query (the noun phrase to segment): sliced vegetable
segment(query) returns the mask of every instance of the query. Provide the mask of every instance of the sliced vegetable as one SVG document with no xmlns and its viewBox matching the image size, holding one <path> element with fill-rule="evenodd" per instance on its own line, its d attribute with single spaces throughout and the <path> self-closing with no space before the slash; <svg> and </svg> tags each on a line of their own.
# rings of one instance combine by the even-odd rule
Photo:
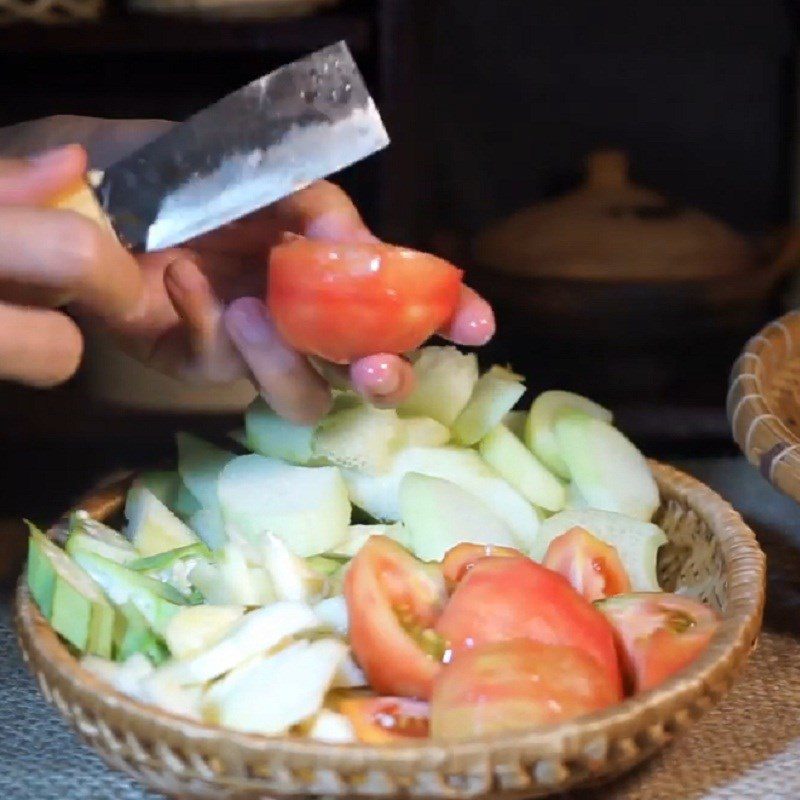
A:
<svg viewBox="0 0 800 800">
<path fill-rule="evenodd" d="M 256 399 L 245 413 L 245 431 L 247 447 L 257 454 L 286 461 L 292 464 L 301 465 L 311 464 L 313 460 L 312 444 L 315 426 L 305 426 L 292 423 L 280 417 L 268 407 L 262 399 Z"/>
<path fill-rule="evenodd" d="M 184 484 L 180 483 L 174 505 L 172 509 L 175 514 L 185 521 L 201 510 L 201 506 L 195 497 Z"/>
<path fill-rule="evenodd" d="M 215 605 L 231 605 L 254 606 L 266 604 L 276 599 L 269 575 L 263 567 L 250 567 L 241 547 L 235 542 L 228 542 L 216 555 L 214 561 L 200 560 L 194 565 L 189 574 L 189 579 L 202 594 L 206 602 Z"/>
<path fill-rule="evenodd" d="M 658 549 L 668 541 L 665 534 L 657 525 L 615 513 L 591 509 L 563 511 L 544 521 L 540 530 L 539 550 L 535 555 L 541 559 L 553 540 L 574 527 L 583 528 L 602 541 L 615 548 L 634 591 L 658 591 L 659 587 L 656 573 Z"/>
<path fill-rule="evenodd" d="M 209 557 L 211 553 L 205 544 L 201 542 L 195 543 L 171 550 L 161 552 L 155 555 L 136 559 L 127 563 L 129 569 L 139 572 L 161 571 L 168 568 L 181 559 L 192 557 Z"/>
<path fill-rule="evenodd" d="M 136 548 L 142 556 L 149 556 L 199 542 L 198 537 L 151 492 L 142 485 L 133 485 L 128 494 L 125 509 L 125 515 L 128 521 L 127 533 Z"/>
<path fill-rule="evenodd" d="M 294 554 L 284 541 L 268 533 L 263 546 L 264 562 L 276 599 L 312 603 L 322 598 L 326 588 L 326 578 L 308 565 L 305 560 Z"/>
<path fill-rule="evenodd" d="M 403 523 L 409 532 L 411 549 L 417 557 L 425 561 L 440 561 L 448 550 L 463 542 L 512 547 L 518 544 L 510 527 L 480 500 L 449 480 L 416 473 L 407 473 L 402 480 L 400 487 L 400 507 Z"/>
<path fill-rule="evenodd" d="M 499 366 L 494 366 L 478 379 L 470 399 L 453 424 L 453 438 L 462 445 L 474 445 L 495 428 L 510 411 L 525 392 L 525 387 L 521 377 L 509 370 Z"/>
<path fill-rule="evenodd" d="M 219 504 L 217 488 L 220 474 L 227 463 L 235 456 L 231 453 L 188 433 L 180 432 L 176 436 L 178 455 L 178 470 L 183 483 L 198 501 L 201 507 L 208 509 L 218 508 Z"/>
<path fill-rule="evenodd" d="M 513 531 L 516 545 L 527 552 L 535 546 L 539 525 L 537 513 L 531 504 L 490 468 L 476 452 L 469 449 L 449 446 L 438 448 L 411 448 L 401 451 L 395 459 L 390 472 L 380 476 L 371 476 L 347 470 L 343 474 L 353 502 L 377 518 L 394 522 L 401 518 L 400 501 L 400 484 L 406 473 L 413 472 L 451 481 L 480 500 Z"/>
<path fill-rule="evenodd" d="M 119 537 L 119 543 L 111 544 L 106 540 L 81 531 L 77 530 L 70 534 L 65 547 L 66 552 L 71 556 L 78 550 L 93 552 L 121 564 L 127 564 L 138 559 L 139 555 L 135 548 L 123 537 Z"/>
<path fill-rule="evenodd" d="M 301 237 L 273 246 L 270 252 L 267 303 L 276 327 L 284 339 L 302 353 L 315 355 L 335 363 L 349 363 L 361 357 L 377 353 L 405 353 L 419 346 L 450 319 L 455 311 L 461 286 L 461 271 L 445 261 L 434 256 L 382 243 L 339 243 L 316 241 Z"/>
<path fill-rule="evenodd" d="M 537 397 L 531 407 L 525 429 L 525 439 L 528 446 L 537 457 L 560 478 L 569 479 L 570 475 L 569 467 L 561 453 L 561 448 L 555 436 L 554 424 L 560 414 L 569 410 L 576 410 L 611 424 L 612 418 L 611 412 L 588 399 L 573 393 L 553 390 L 544 392 Z"/>
<path fill-rule="evenodd" d="M 507 428 L 520 440 L 524 442 L 526 422 L 529 412 L 522 410 L 514 410 L 506 414 L 502 420 L 502 424 Z"/>
<path fill-rule="evenodd" d="M 348 743 L 356 741 L 356 735 L 350 720 L 344 715 L 323 708 L 317 713 L 308 729 L 307 737 L 315 740 L 332 743 Z"/>
<path fill-rule="evenodd" d="M 420 562 L 400 546 L 385 537 L 371 537 L 351 563 L 345 579 L 345 595 L 348 611 L 350 642 L 354 653 L 374 689 L 382 693 L 425 698 L 429 696 L 433 680 L 441 667 L 444 644 L 432 629 L 441 612 L 446 597 L 444 580 L 438 567 Z"/>
<path fill-rule="evenodd" d="M 581 527 L 574 527 L 552 540 L 542 562 L 544 566 L 564 576 L 581 595 L 590 602 L 631 591 L 630 580 L 615 548 L 603 542 Z"/>
<path fill-rule="evenodd" d="M 718 616 L 710 607 L 689 597 L 663 593 L 636 593 L 608 598 L 599 602 L 597 606 L 611 623 L 619 645 L 624 673 L 631 691 L 645 691 L 657 686 L 692 662 L 704 651 L 720 624 Z"/>
<path fill-rule="evenodd" d="M 589 504 L 585 498 L 581 494 L 574 483 L 570 482 L 566 488 L 566 498 L 565 509 L 571 510 L 580 509 L 589 509 Z"/>
<path fill-rule="evenodd" d="M 429 733 L 429 707 L 427 702 L 399 697 L 355 697 L 342 699 L 338 704 L 339 710 L 349 721 L 358 741 L 373 744 L 401 744 L 426 738 Z"/>
<path fill-rule="evenodd" d="M 227 605 L 199 605 L 179 609 L 166 626 L 164 634 L 165 641 L 174 657 L 184 659 L 198 654 L 208 649 L 229 633 L 232 628 L 245 615 L 243 606 Z"/>
<path fill-rule="evenodd" d="M 346 488 L 339 469 L 335 467 L 310 468 L 291 466 L 277 460 L 255 455 L 236 457 L 225 467 L 220 478 L 219 490 L 224 520 L 253 543 L 262 542 L 267 533 L 279 536 L 298 556 L 309 556 L 331 550 L 347 538 L 351 510 Z"/>
<path fill-rule="evenodd" d="M 413 366 L 416 382 L 415 388 L 409 398 L 399 406 L 399 412 L 408 416 L 423 416 L 432 418 L 450 428 L 470 399 L 478 378 L 478 363 L 474 354 L 461 352 L 454 347 L 447 346 L 423 347 L 415 356 Z"/>
<path fill-rule="evenodd" d="M 441 568 L 444 576 L 449 585 L 453 586 L 458 583 L 471 568 L 481 559 L 489 557 L 507 557 L 511 558 L 523 556 L 521 552 L 515 549 L 501 546 L 462 543 L 449 550 L 442 561 Z"/>
<path fill-rule="evenodd" d="M 135 549 L 127 538 L 109 526 L 94 519 L 85 510 L 78 510 L 71 514 L 69 519 L 68 528 L 70 535 L 78 533 L 85 534 L 113 547 L 135 553 Z"/>
<path fill-rule="evenodd" d="M 145 655 L 153 665 L 157 666 L 164 662 L 169 656 L 169 651 L 164 642 L 152 629 L 145 618 L 133 603 L 128 602 L 118 607 L 117 623 L 115 627 L 114 638 L 115 659 L 124 661 L 137 654 Z"/>
<path fill-rule="evenodd" d="M 155 672 L 143 678 L 139 683 L 135 696 L 143 702 L 154 705 L 169 713 L 195 720 L 200 721 L 202 717 L 201 711 L 202 705 L 202 687 L 197 686 L 189 687 L 179 686 L 164 678 L 160 671 Z"/>
<path fill-rule="evenodd" d="M 481 559 L 468 571 L 457 585 L 435 627 L 437 633 L 447 641 L 455 662 L 466 651 L 487 643 L 526 638 L 545 644 L 576 647 L 588 653 L 599 665 L 621 695 L 621 679 L 612 629 L 597 610 L 574 590 L 564 578 L 527 558 L 490 557 Z"/>
<path fill-rule="evenodd" d="M 402 417 L 399 421 L 398 449 L 409 447 L 438 447 L 447 444 L 451 437 L 450 429 L 441 423 L 429 417 L 417 416 L 415 417 Z"/>
<path fill-rule="evenodd" d="M 153 673 L 154 667 L 148 658 L 142 654 L 138 653 L 131 656 L 122 663 L 117 663 L 104 658 L 91 655 L 85 655 L 80 659 L 81 666 L 119 691 L 132 696 L 137 696 L 140 684 L 143 679 Z"/>
<path fill-rule="evenodd" d="M 30 532 L 28 562 L 28 585 L 32 596 L 43 615 L 48 619 L 54 630 L 81 652 L 106 657 L 111 656 L 115 612 L 98 585 L 86 572 L 34 526 L 28 522 Z"/>
<path fill-rule="evenodd" d="M 287 732 L 290 728 L 314 717 L 320 710 L 337 670 L 347 651 L 346 645 L 331 639 L 322 639 L 312 642 L 298 642 L 272 655 L 261 657 L 231 673 L 208 693 L 204 714 L 207 719 L 236 730 L 266 734 L 279 734 Z"/>
<path fill-rule="evenodd" d="M 434 685 L 431 707 L 431 734 L 435 739 L 456 740 L 495 735 L 564 721 L 606 708 L 619 700 L 619 690 L 593 658 L 579 648 L 545 644 L 527 638 L 481 645 L 465 653 L 440 673 Z"/>
<path fill-rule="evenodd" d="M 162 667 L 162 671 L 169 680 L 179 685 L 201 684 L 216 678 L 243 664 L 253 657 L 270 651 L 285 640 L 302 632 L 317 629 L 320 622 L 309 606 L 304 604 L 282 601 L 249 612 L 218 642 L 202 652 L 190 658 L 177 660 Z M 291 695 L 284 685 L 280 690 Z"/>
<path fill-rule="evenodd" d="M 328 625 L 338 634 L 344 637 L 348 635 L 349 629 L 349 621 L 346 601 L 344 595 L 337 595 L 317 602 L 313 608 L 315 613 L 322 623 Z"/>
<path fill-rule="evenodd" d="M 566 491 L 563 485 L 525 446 L 517 437 L 502 425 L 498 425 L 487 434 L 480 442 L 479 451 L 484 460 L 503 478 L 530 502 L 551 512 L 559 511 L 564 507 L 566 500 Z"/>
<path fill-rule="evenodd" d="M 228 541 L 220 508 L 213 509 L 200 509 L 189 517 L 188 522 L 189 527 L 193 530 L 207 547 L 215 551 L 221 549 Z"/>
<path fill-rule="evenodd" d="M 176 470 L 152 470 L 143 472 L 139 474 L 137 480 L 148 489 L 165 505 L 169 508 L 174 508 L 181 485 L 181 480 L 180 476 Z"/>
<path fill-rule="evenodd" d="M 389 467 L 392 457 L 398 448 L 402 423 L 394 409 L 381 409 L 365 404 L 330 414 L 322 420 L 315 432 L 312 445 L 314 456 L 323 461 L 339 466 L 376 474 L 383 472 Z"/>
<path fill-rule="evenodd" d="M 349 526 L 347 539 L 336 547 L 330 554 L 353 558 L 370 537 L 374 535 L 387 536 L 405 547 L 410 547 L 410 539 L 408 530 L 400 522 L 392 524 L 358 524 Z"/>
<path fill-rule="evenodd" d="M 624 435 L 607 423 L 579 412 L 563 412 L 555 421 L 555 431 L 561 454 L 580 493 L 593 508 L 621 513 L 646 521 L 651 519 L 659 503 L 658 489 L 649 467 L 643 456 Z"/>
</svg>

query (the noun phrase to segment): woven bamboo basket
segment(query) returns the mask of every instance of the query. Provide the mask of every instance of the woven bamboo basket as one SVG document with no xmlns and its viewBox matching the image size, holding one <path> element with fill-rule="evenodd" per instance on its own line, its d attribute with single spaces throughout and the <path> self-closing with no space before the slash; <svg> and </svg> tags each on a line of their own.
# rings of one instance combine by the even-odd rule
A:
<svg viewBox="0 0 800 800">
<path fill-rule="evenodd" d="M 663 499 L 656 521 L 665 528 L 669 541 L 659 555 L 661 585 L 700 597 L 722 611 L 723 623 L 706 651 L 691 666 L 661 686 L 600 713 L 560 725 L 495 738 L 452 744 L 422 742 L 406 746 L 340 745 L 239 733 L 179 718 L 119 694 L 81 667 L 36 609 L 22 578 L 17 593 L 17 626 L 23 653 L 45 697 L 108 763 L 168 796 L 201 800 L 249 800 L 295 796 L 470 798 L 540 797 L 583 785 L 606 781 L 626 771 L 658 750 L 715 704 L 725 694 L 754 647 L 760 629 L 765 593 L 765 559 L 750 529 L 727 503 L 704 485 L 670 467 L 652 463 Z M 126 482 L 116 481 L 93 493 L 80 505 L 94 516 L 108 519 L 121 508 Z M 49 534 L 57 540 L 64 530 L 57 525 Z"/>
<path fill-rule="evenodd" d="M 789 496 L 800 502 L 800 311 L 793 311 L 772 322 L 750 339 L 732 369 L 727 400 L 727 412 L 735 440 L 750 462 L 756 466 L 764 477 Z"/>
</svg>

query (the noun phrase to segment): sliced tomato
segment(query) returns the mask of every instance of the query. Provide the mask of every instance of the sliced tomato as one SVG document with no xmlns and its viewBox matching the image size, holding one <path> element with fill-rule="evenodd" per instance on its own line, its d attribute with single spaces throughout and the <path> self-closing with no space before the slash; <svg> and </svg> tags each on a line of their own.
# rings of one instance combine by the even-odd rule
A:
<svg viewBox="0 0 800 800">
<path fill-rule="evenodd" d="M 361 357 L 377 353 L 403 353 L 414 349 L 447 323 L 454 314 L 460 292 L 462 272 L 448 262 L 428 254 L 380 243 L 337 243 L 314 241 L 298 237 L 274 247 L 270 253 L 267 303 L 275 323 L 283 338 L 299 351 L 339 363 L 349 363 Z"/>
<path fill-rule="evenodd" d="M 431 734 L 436 738 L 451 740 L 489 735 L 560 722 L 602 709 L 618 701 L 618 688 L 595 659 L 579 648 L 544 644 L 526 638 L 482 645 L 469 651 L 444 668 L 435 681 L 431 704 Z"/>
<path fill-rule="evenodd" d="M 429 706 L 427 702 L 399 697 L 360 697 L 343 699 L 338 704 L 338 710 L 349 718 L 359 741 L 367 743 L 401 743 L 405 741 L 428 738 L 429 732 Z"/>
<path fill-rule="evenodd" d="M 507 558 L 489 557 L 478 560 L 458 584 L 436 625 L 436 630 L 448 643 L 451 658 L 455 660 L 467 650 L 489 643 L 524 638 L 547 644 L 577 647 L 595 658 L 621 696 L 621 678 L 612 628 L 602 614 L 572 588 L 564 577 L 525 557 Z"/>
<path fill-rule="evenodd" d="M 564 576 L 581 595 L 590 602 L 631 591 L 630 580 L 615 548 L 603 542 L 585 529 L 576 526 L 552 540 L 542 562 L 544 566 Z"/>
<path fill-rule="evenodd" d="M 631 691 L 642 691 L 655 687 L 690 663 L 704 651 L 720 623 L 717 613 L 707 605 L 687 597 L 666 593 L 632 593 L 606 599 L 597 603 L 597 607 L 605 614 L 615 631 L 621 655 L 626 681 Z"/>
<path fill-rule="evenodd" d="M 446 553 L 442 562 L 442 571 L 446 580 L 451 584 L 457 584 L 464 576 L 480 559 L 488 557 L 518 557 L 524 555 L 519 551 L 513 548 L 501 546 L 463 543 L 452 548 Z"/>
<path fill-rule="evenodd" d="M 372 687 L 379 693 L 428 699 L 434 679 L 441 667 L 445 644 L 433 629 L 446 599 L 444 579 L 438 566 L 421 562 L 392 540 L 383 536 L 372 536 L 351 562 L 345 580 L 344 592 L 348 608 L 350 644 Z"/>
</svg>

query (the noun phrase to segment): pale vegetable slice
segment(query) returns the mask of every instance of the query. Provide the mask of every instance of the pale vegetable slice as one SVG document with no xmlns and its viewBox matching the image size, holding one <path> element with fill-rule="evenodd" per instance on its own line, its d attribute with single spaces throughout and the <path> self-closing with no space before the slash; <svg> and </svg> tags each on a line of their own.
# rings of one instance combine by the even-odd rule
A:
<svg viewBox="0 0 800 800">
<path fill-rule="evenodd" d="M 477 359 L 473 353 L 463 353 L 451 346 L 432 346 L 423 348 L 412 357 L 416 384 L 411 396 L 398 407 L 401 413 L 410 416 L 425 416 L 430 417 L 450 428 L 469 400 L 478 379 L 478 366 Z"/>
<path fill-rule="evenodd" d="M 524 410 L 514 410 L 509 412 L 503 417 L 502 424 L 507 428 L 519 439 L 524 442 L 526 421 L 528 417 L 528 412 Z"/>
<path fill-rule="evenodd" d="M 174 507 L 181 484 L 181 480 L 180 476 L 176 470 L 165 471 L 161 470 L 153 470 L 140 473 L 137 480 L 147 488 L 163 503 L 170 508 Z"/>
<path fill-rule="evenodd" d="M 125 515 L 128 521 L 127 533 L 136 548 L 142 556 L 149 556 L 199 542 L 198 536 L 176 516 L 151 492 L 141 484 L 135 484 L 128 493 L 125 509 Z"/>
<path fill-rule="evenodd" d="M 121 541 L 112 544 L 108 541 L 81 531 L 74 531 L 68 538 L 65 549 L 68 554 L 72 555 L 78 550 L 93 552 L 121 564 L 129 564 L 139 558 L 139 553 L 124 537 L 120 537 Z"/>
<path fill-rule="evenodd" d="M 566 497 L 565 509 L 584 509 L 589 508 L 589 504 L 585 498 L 581 494 L 574 482 L 570 482 L 566 487 L 567 499 Z"/>
<path fill-rule="evenodd" d="M 247 447 L 257 454 L 280 459 L 293 464 L 304 465 L 311 463 L 313 459 L 312 444 L 315 426 L 305 426 L 292 423 L 280 417 L 271 410 L 263 400 L 257 399 L 245 412 L 245 434 Z"/>
<path fill-rule="evenodd" d="M 142 680 L 152 674 L 154 670 L 152 663 L 142 654 L 134 654 L 121 663 L 116 663 L 105 658 L 88 655 L 82 657 L 80 663 L 84 668 L 122 693 L 135 696 Z"/>
<path fill-rule="evenodd" d="M 667 540 L 665 533 L 654 524 L 611 512 L 593 509 L 562 511 L 543 522 L 540 531 L 539 547 L 535 555 L 539 559 L 543 558 L 550 543 L 558 536 L 574 527 L 582 527 L 599 539 L 615 548 L 628 574 L 633 591 L 660 591 L 656 571 L 658 550 Z"/>
<path fill-rule="evenodd" d="M 365 404 L 330 414 L 321 421 L 314 434 L 312 448 L 315 458 L 339 466 L 375 474 L 386 470 L 399 443 L 401 424 L 397 412 L 393 409 L 381 409 Z"/>
<path fill-rule="evenodd" d="M 408 532 L 401 522 L 390 524 L 379 524 L 353 525 L 349 526 L 347 539 L 330 552 L 334 555 L 339 555 L 351 558 L 355 556 L 371 536 L 387 536 L 405 547 L 410 547 L 410 541 Z"/>
<path fill-rule="evenodd" d="M 454 440 L 464 445 L 474 445 L 498 425 L 506 414 L 510 412 L 525 392 L 525 387 L 520 376 L 500 366 L 493 366 L 478 379 L 469 402 L 456 419 L 452 429 Z"/>
<path fill-rule="evenodd" d="M 218 691 L 209 696 L 210 703 L 205 708 L 205 715 L 221 725 L 242 731 L 266 734 L 280 734 L 311 718 L 320 710 L 337 670 L 347 653 L 347 646 L 333 639 L 322 639 L 312 642 L 299 642 L 271 655 L 247 665 L 240 674 L 234 674 L 225 679 L 224 691 Z"/>
<path fill-rule="evenodd" d="M 350 651 L 340 665 L 334 677 L 333 684 L 335 688 L 362 688 L 370 686 L 365 674 L 360 667 L 355 661 Z"/>
<path fill-rule="evenodd" d="M 235 456 L 231 453 L 186 432 L 179 432 L 176 436 L 178 455 L 178 470 L 183 483 L 197 500 L 202 508 L 211 509 L 218 508 L 219 504 L 217 488 L 220 474 L 227 463 Z"/>
<path fill-rule="evenodd" d="M 139 654 L 146 656 L 154 665 L 158 665 L 169 659 L 169 651 L 162 639 L 154 631 L 146 619 L 131 601 L 117 607 L 118 612 L 114 634 L 114 654 L 116 659 L 123 661 L 134 655 Z"/>
<path fill-rule="evenodd" d="M 165 628 L 164 637 L 167 645 L 175 658 L 182 659 L 198 654 L 216 644 L 244 616 L 244 607 L 233 605 L 208 605 L 207 604 L 182 608 L 174 615 Z"/>
<path fill-rule="evenodd" d="M 561 478 L 569 479 L 570 473 L 569 468 L 561 453 L 560 446 L 555 436 L 554 425 L 557 417 L 564 411 L 576 410 L 609 423 L 613 420 L 611 412 L 585 397 L 565 391 L 553 390 L 544 392 L 537 397 L 532 405 L 527 419 L 525 431 L 525 441 L 534 454 L 551 470 Z"/>
<path fill-rule="evenodd" d="M 265 568 L 270 578 L 275 597 L 279 600 L 293 601 L 311 603 L 321 598 L 324 594 L 327 582 L 323 575 L 309 566 L 305 561 L 290 550 L 284 541 L 273 535 L 268 534 L 263 546 Z"/>
<path fill-rule="evenodd" d="M 278 460 L 255 455 L 237 457 L 226 466 L 220 478 L 219 489 L 223 519 L 252 543 L 262 542 L 268 533 L 284 540 L 291 550 L 301 556 L 310 556 L 330 550 L 347 538 L 351 509 L 346 487 L 339 469 L 335 467 L 308 468 L 288 465 Z"/>
<path fill-rule="evenodd" d="M 305 604 L 283 601 L 249 612 L 220 640 L 208 649 L 192 658 L 177 660 L 161 668 L 166 678 L 180 685 L 200 684 L 215 679 L 260 654 L 266 653 L 284 641 L 304 631 L 312 630 L 319 627 L 319 621 L 311 608 Z"/>
<path fill-rule="evenodd" d="M 400 419 L 400 428 L 398 440 L 399 445 L 398 449 L 408 447 L 435 447 L 442 446 L 448 443 L 451 437 L 451 432 L 449 428 L 433 418 L 420 416 L 418 417 L 404 417 Z"/>
<path fill-rule="evenodd" d="M 478 450 L 485 461 L 503 478 L 533 504 L 552 512 L 562 510 L 566 501 L 566 491 L 564 486 L 513 433 L 502 425 L 498 425 L 480 441 Z"/>
<path fill-rule="evenodd" d="M 215 555 L 215 561 L 199 560 L 189 574 L 189 580 L 200 591 L 206 602 L 215 605 L 233 605 L 254 606 L 272 602 L 275 598 L 269 576 L 262 567 L 250 567 L 243 549 L 235 542 L 229 542 Z"/>
<path fill-rule="evenodd" d="M 202 687 L 198 686 L 187 687 L 178 685 L 163 676 L 156 671 L 141 680 L 135 690 L 135 697 L 141 701 L 158 707 L 169 713 L 199 721 L 202 719 L 202 702 L 203 696 Z"/>
<path fill-rule="evenodd" d="M 165 570 L 174 565 L 177 561 L 188 558 L 201 556 L 206 557 L 210 556 L 210 551 L 204 543 L 198 542 L 168 551 L 164 551 L 155 555 L 136 559 L 128 562 L 127 566 L 131 569 L 138 572 L 155 572 Z"/>
<path fill-rule="evenodd" d="M 617 512 L 646 521 L 651 519 L 659 503 L 658 488 L 646 460 L 633 444 L 619 431 L 607 423 L 579 412 L 569 411 L 560 415 L 555 424 L 556 437 L 563 457 L 568 466 L 574 483 L 591 508 Z"/>
<path fill-rule="evenodd" d="M 351 743 L 357 740 L 355 731 L 350 721 L 345 715 L 323 708 L 315 715 L 307 733 L 307 737 L 319 741 L 333 743 Z"/>
<path fill-rule="evenodd" d="M 322 623 L 330 626 L 334 631 L 342 636 L 347 636 L 349 629 L 349 619 L 346 601 L 343 595 L 338 595 L 319 601 L 313 608 L 315 613 Z"/>
<path fill-rule="evenodd" d="M 187 520 L 193 515 L 201 510 L 201 506 L 195 497 L 183 483 L 180 483 L 172 511 L 183 520 Z"/>
<path fill-rule="evenodd" d="M 130 549 L 135 552 L 129 540 L 120 533 L 109 526 L 92 518 L 85 510 L 77 510 L 70 516 L 68 528 L 70 533 L 84 533 L 112 546 L 124 549 Z"/>
<path fill-rule="evenodd" d="M 41 612 L 60 635 L 80 651 L 105 657 L 111 656 L 115 613 L 96 581 L 34 526 L 28 523 L 30 531 L 27 578 L 29 589 Z"/>
<path fill-rule="evenodd" d="M 220 508 L 209 509 L 205 508 L 197 511 L 188 518 L 188 525 L 211 550 L 220 550 L 228 541 Z"/>
<path fill-rule="evenodd" d="M 353 471 L 345 471 L 344 475 L 353 503 L 378 519 L 394 522 L 401 518 L 399 493 L 401 480 L 409 471 L 451 481 L 483 502 L 492 512 L 509 526 L 519 547 L 527 552 L 535 543 L 539 522 L 538 515 L 532 505 L 489 467 L 474 450 L 448 446 L 437 448 L 408 448 L 397 455 L 389 472 L 380 476 L 370 476 Z"/>
<path fill-rule="evenodd" d="M 400 483 L 400 506 L 403 523 L 410 533 L 411 549 L 418 558 L 427 561 L 441 561 L 449 550 L 462 542 L 520 547 L 509 526 L 476 497 L 450 481 L 441 478 L 409 472 Z"/>
</svg>

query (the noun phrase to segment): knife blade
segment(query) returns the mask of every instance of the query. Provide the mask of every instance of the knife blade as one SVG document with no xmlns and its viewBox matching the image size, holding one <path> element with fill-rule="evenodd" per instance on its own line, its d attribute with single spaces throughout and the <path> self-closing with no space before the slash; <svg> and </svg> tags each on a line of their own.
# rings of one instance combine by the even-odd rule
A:
<svg viewBox="0 0 800 800">
<path fill-rule="evenodd" d="M 96 196 L 120 239 L 131 249 L 148 251 L 174 246 L 233 221 L 332 174 L 384 148 L 390 140 L 376 108 L 345 42 L 338 42 L 264 76 L 211 105 L 106 170 L 93 184 Z"/>
</svg>

